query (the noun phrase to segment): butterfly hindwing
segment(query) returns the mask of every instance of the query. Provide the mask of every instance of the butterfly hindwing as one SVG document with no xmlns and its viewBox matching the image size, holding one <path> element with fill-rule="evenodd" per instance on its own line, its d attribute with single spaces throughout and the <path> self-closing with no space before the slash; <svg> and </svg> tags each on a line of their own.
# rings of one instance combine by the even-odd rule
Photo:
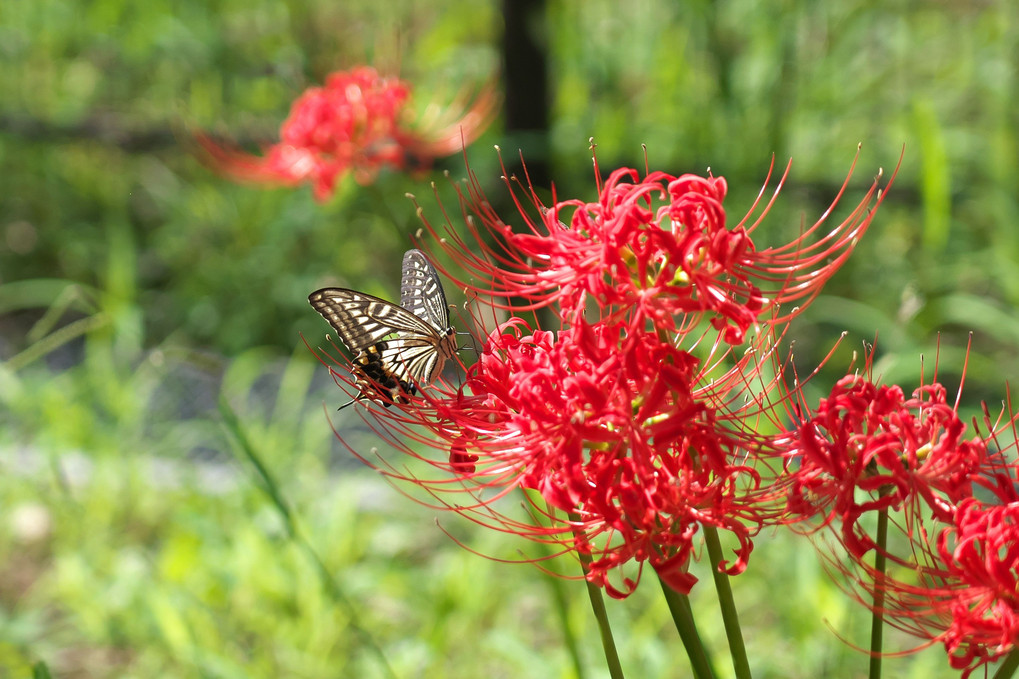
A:
<svg viewBox="0 0 1019 679">
<path fill-rule="evenodd" d="M 437 340 L 414 337 L 400 337 L 384 341 L 371 350 L 379 355 L 381 365 L 386 372 L 399 380 L 402 385 L 414 382 L 431 382 L 440 354 L 436 347 Z"/>
</svg>

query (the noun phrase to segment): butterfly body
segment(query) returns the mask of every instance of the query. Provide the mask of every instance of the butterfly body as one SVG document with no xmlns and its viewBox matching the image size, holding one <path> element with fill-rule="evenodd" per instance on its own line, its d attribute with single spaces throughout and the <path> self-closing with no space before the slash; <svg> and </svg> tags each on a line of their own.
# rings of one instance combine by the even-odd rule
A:
<svg viewBox="0 0 1019 679">
<path fill-rule="evenodd" d="M 355 383 L 364 397 L 378 396 L 386 407 L 396 400 L 406 403 L 406 397 L 415 393 L 417 385 L 431 382 L 439 375 L 446 360 L 453 358 L 457 350 L 455 332 L 450 322 L 449 311 L 438 275 L 420 250 L 410 250 L 404 256 L 400 306 L 365 293 L 342 288 L 327 288 L 316 291 L 309 296 L 309 302 L 335 330 L 340 340 L 351 352 Z"/>
</svg>

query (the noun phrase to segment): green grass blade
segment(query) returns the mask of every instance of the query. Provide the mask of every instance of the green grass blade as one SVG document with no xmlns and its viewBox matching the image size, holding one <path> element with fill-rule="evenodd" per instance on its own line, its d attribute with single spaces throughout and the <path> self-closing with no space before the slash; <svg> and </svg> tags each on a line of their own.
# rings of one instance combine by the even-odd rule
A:
<svg viewBox="0 0 1019 679">
<path fill-rule="evenodd" d="M 350 627 L 359 635 L 364 643 L 376 658 L 388 676 L 396 679 L 396 675 L 389 664 L 381 647 L 371 634 L 359 623 L 359 612 L 312 545 L 298 528 L 295 516 L 285 499 L 278 484 L 245 433 L 237 415 L 223 397 L 219 401 L 219 411 L 222 417 L 224 426 L 237 448 L 255 471 L 258 484 L 270 499 L 283 520 L 288 536 L 294 544 L 298 546 L 314 564 L 324 588 L 334 602 L 341 606 L 348 617 Z"/>
<path fill-rule="evenodd" d="M 32 668 L 32 679 L 52 679 L 52 676 L 48 669 L 47 665 L 42 661 L 37 661 Z"/>
</svg>

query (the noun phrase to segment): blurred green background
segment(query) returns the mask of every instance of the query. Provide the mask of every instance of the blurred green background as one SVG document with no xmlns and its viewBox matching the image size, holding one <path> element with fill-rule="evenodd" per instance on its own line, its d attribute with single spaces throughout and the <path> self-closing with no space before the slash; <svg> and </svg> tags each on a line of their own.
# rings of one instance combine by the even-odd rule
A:
<svg viewBox="0 0 1019 679">
<path fill-rule="evenodd" d="M 316 204 L 309 189 L 263 189 L 234 184 L 198 162 L 190 134 L 203 129 L 254 148 L 273 139 L 295 96 L 333 70 L 368 63 L 411 80 L 421 106 L 500 75 L 507 112 L 468 152 L 469 161 L 494 201 L 504 200 L 493 143 L 555 181 L 558 197 L 595 197 L 588 138 L 595 137 L 601 170 L 648 165 L 672 173 L 712 171 L 730 181 L 727 209 L 735 221 L 750 207 L 772 160 L 795 159 L 791 178 L 756 242 L 782 244 L 825 211 L 862 142 L 862 157 L 839 217 L 862 196 L 879 167 L 890 173 L 905 148 L 901 173 L 866 238 L 823 295 L 793 328 L 799 362 L 814 365 L 844 329 L 850 333 L 814 387 L 829 387 L 864 341 L 879 337 L 877 373 L 909 390 L 932 372 L 940 335 L 939 378 L 954 389 L 969 333 L 974 337 L 963 401 L 997 408 L 1016 369 L 1019 238 L 1019 105 L 1019 9 L 1007 2 L 704 2 L 552 0 L 504 6 L 479 0 L 428 3 L 67 0 L 0 1 L 0 676 L 26 676 L 38 660 L 62 677 L 388 677 L 371 646 L 379 646 L 397 677 L 574 677 L 576 663 L 564 648 L 561 614 L 580 637 L 583 677 L 607 676 L 581 583 L 551 583 L 537 569 L 490 562 L 460 548 L 434 525 L 435 518 L 354 463 L 334 439 L 327 417 L 365 454 L 378 442 L 351 410 L 332 414 L 340 395 L 300 340 L 321 338 L 326 327 L 305 302 L 309 291 L 336 282 L 393 299 L 401 256 L 418 224 L 407 191 L 438 221 L 429 178 L 448 196 L 442 170 L 464 176 L 461 156 L 440 162 L 432 178 L 383 173 L 371 187 L 344 181 L 331 201 Z M 864 676 L 867 658 L 838 639 L 865 645 L 866 613 L 828 583 L 812 551 L 784 536 L 761 536 L 749 572 L 734 581 L 757 677 Z M 633 677 L 685 677 L 688 667 L 652 577 L 630 601 L 609 603 L 625 667 Z M 951 676 L 940 647 L 887 663 L 893 676 Z M 703 633 L 720 653 L 718 668 L 728 673 L 713 594 L 706 582 L 692 596 Z M 514 558 L 521 545 L 442 517 L 444 527 L 478 550 Z M 251 454 L 263 460 L 293 515 L 289 524 L 249 463 Z M 238 414 L 235 426 L 223 427 L 220 397 Z M 886 647 L 910 647 L 915 641 L 896 637 Z M 548 106 L 538 90 L 547 74 Z"/>
</svg>

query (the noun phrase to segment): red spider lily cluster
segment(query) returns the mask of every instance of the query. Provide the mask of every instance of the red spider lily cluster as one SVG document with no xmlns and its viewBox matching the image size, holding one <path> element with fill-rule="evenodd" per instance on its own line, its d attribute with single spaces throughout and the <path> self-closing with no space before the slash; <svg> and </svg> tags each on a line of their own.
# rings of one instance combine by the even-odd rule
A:
<svg viewBox="0 0 1019 679">
<path fill-rule="evenodd" d="M 809 305 L 863 237 L 885 195 L 877 178 L 861 201 L 837 225 L 828 223 L 852 176 L 855 164 L 823 217 L 785 244 L 764 247 L 756 238 L 789 172 L 788 166 L 769 197 L 766 184 L 743 217 L 733 224 L 725 207 L 727 184 L 723 177 L 617 169 L 603 180 L 595 162 L 596 198 L 540 201 L 529 181 L 503 176 L 515 208 L 512 225 L 494 210 L 473 174 L 457 188 L 463 224 L 423 222 L 438 268 L 469 297 L 469 324 L 482 345 L 457 385 L 443 381 L 392 400 L 339 353 L 316 353 L 340 385 L 361 392 L 357 411 L 382 439 L 406 458 L 365 460 L 407 488 L 426 493 L 424 503 L 550 547 L 532 562 L 567 553 L 580 557 L 586 579 L 619 599 L 633 593 L 646 566 L 675 591 L 687 594 L 698 580 L 689 571 L 706 535 L 721 531 L 732 537 L 733 559 L 711 565 L 731 575 L 746 569 L 757 532 L 768 525 L 786 525 L 838 548 L 824 554 L 863 604 L 926 644 L 941 643 L 964 678 L 1015 648 L 1019 638 L 1019 463 L 1015 462 L 1015 417 L 1009 403 L 998 418 L 966 423 L 937 379 L 911 392 L 871 379 L 872 350 L 861 373 L 847 374 L 818 403 L 809 403 L 790 360 L 779 353 L 791 320 Z M 495 110 L 491 90 L 456 102 L 429 119 L 414 117 L 408 84 L 365 67 L 335 74 L 297 99 L 281 130 L 281 141 L 255 157 L 198 137 L 211 162 L 237 179 L 293 185 L 310 182 L 319 201 L 331 196 L 340 177 L 348 172 L 364 184 L 382 168 L 413 169 L 463 148 L 485 129 Z"/>
<path fill-rule="evenodd" d="M 504 177 L 523 225 L 512 226 L 495 212 L 473 176 L 458 190 L 464 225 L 423 223 L 437 254 L 457 265 L 443 270 L 471 299 L 471 324 L 482 329 L 482 348 L 459 387 L 442 381 L 395 408 L 362 408 L 361 415 L 393 448 L 427 465 L 434 473 L 383 458 L 371 462 L 389 476 L 428 493 L 427 504 L 582 558 L 586 579 L 619 599 L 633 592 L 646 565 L 677 592 L 688 593 L 697 580 L 688 570 L 706 530 L 728 532 L 736 544 L 733 561 L 712 565 L 733 575 L 746 569 L 756 533 L 766 525 L 792 525 L 799 533 L 834 537 L 845 557 L 827 556 L 865 603 L 897 627 L 947 648 L 953 666 L 969 673 L 1013 649 L 1019 634 L 1019 472 L 1005 454 L 1015 446 L 997 440 L 1014 426 L 1012 415 L 967 424 L 936 379 L 907 396 L 901 388 L 849 373 L 817 404 L 808 404 L 801 381 L 778 349 L 790 324 L 852 252 L 884 197 L 877 182 L 842 222 L 825 226 L 846 184 L 822 218 L 783 246 L 761 247 L 752 238 L 772 206 L 789 168 L 768 200 L 763 191 L 742 220 L 730 225 L 724 205 L 727 185 L 722 177 L 615 171 L 600 183 L 596 201 L 558 200 L 546 207 L 527 183 Z M 901 536 L 895 545 L 872 533 L 875 516 L 894 512 Z M 875 553 L 896 567 L 891 573 L 870 563 Z M 541 328 L 540 316 L 556 326 Z"/>
<path fill-rule="evenodd" d="M 746 568 L 756 532 L 765 524 L 786 521 L 777 443 L 791 403 L 776 348 L 792 317 L 813 298 L 865 232 L 882 197 L 876 180 L 860 204 L 838 225 L 825 230 L 823 218 L 780 247 L 760 248 L 751 239 L 779 192 L 764 201 L 764 189 L 743 219 L 730 226 L 723 204 L 727 187 L 723 178 L 617 170 L 599 187 L 596 201 L 562 200 L 545 207 L 532 190 L 506 179 L 525 226 L 514 229 L 494 212 L 473 175 L 459 195 L 471 243 L 459 236 L 450 222 L 439 228 L 426 221 L 425 228 L 467 275 L 455 283 L 475 298 L 474 316 L 510 310 L 517 314 L 486 332 L 480 356 L 459 388 L 439 384 L 400 408 L 362 411 L 378 432 L 398 449 L 426 460 L 442 473 L 433 478 L 387 465 L 385 473 L 414 482 L 444 506 L 489 526 L 553 545 L 586 558 L 586 578 L 620 599 L 634 591 L 645 563 L 676 590 L 686 594 L 697 580 L 688 572 L 703 526 L 731 533 L 738 545 L 733 563 L 718 565 L 733 574 Z M 505 496 L 518 490 L 528 511 L 517 517 Z M 543 330 L 537 321 L 539 309 L 549 309 L 557 327 Z M 420 454 L 420 443 L 442 454 Z"/>
<path fill-rule="evenodd" d="M 941 582 L 948 583 L 950 596 L 939 596 L 937 618 L 945 621 L 945 629 L 936 636 L 945 644 L 953 667 L 966 669 L 966 676 L 982 665 L 1010 651 L 1019 638 L 1019 502 L 1016 498 L 1014 476 L 1009 478 L 1008 492 L 994 496 L 988 501 L 969 498 L 957 506 L 952 519 L 937 536 L 936 547 L 939 569 L 932 573 Z M 925 596 L 922 600 L 926 604 L 930 597 Z"/>
<path fill-rule="evenodd" d="M 874 607 L 890 623 L 927 642 L 943 642 L 953 668 L 964 670 L 963 677 L 1012 650 L 1019 636 L 1019 472 L 1013 459 L 1016 437 L 1010 407 L 993 421 L 985 409 L 983 422 L 967 424 L 947 401 L 945 388 L 936 382 L 921 387 L 907 400 L 898 386 L 880 386 L 856 374 L 844 378 L 795 431 L 789 432 L 785 453 L 792 465 L 789 507 L 794 514 L 825 518 L 844 549 L 845 558 L 828 557 L 834 568 L 849 577 L 864 604 Z M 875 522 L 863 519 L 895 511 L 897 532 L 892 540 L 882 540 L 869 533 Z M 864 557 L 874 553 L 893 566 L 886 570 L 876 567 Z"/>
<path fill-rule="evenodd" d="M 749 501 L 760 480 L 755 470 L 738 461 L 742 450 L 762 443 L 754 433 L 743 429 L 734 414 L 711 407 L 710 402 L 722 399 L 726 380 L 706 387 L 701 360 L 650 333 L 631 334 L 624 324 L 591 324 L 580 320 L 558 333 L 532 329 L 516 318 L 489 335 L 479 361 L 470 371 L 462 393 L 472 394 L 466 403 L 450 398 L 434 402 L 439 421 L 459 435 L 451 443 L 451 464 L 463 479 L 463 489 L 478 498 L 487 490 L 525 489 L 548 521 L 528 525 L 500 518 L 500 528 L 541 540 L 554 540 L 571 551 L 594 556 L 587 576 L 614 596 L 625 597 L 638 583 L 634 577 L 613 585 L 608 576 L 630 561 L 647 562 L 677 590 L 688 591 L 695 581 L 686 570 L 698 524 L 705 523 L 734 532 L 741 546 L 733 572 L 741 571 L 749 557 L 754 520 Z"/>
<path fill-rule="evenodd" d="M 948 520 L 955 505 L 972 495 L 972 479 L 985 470 L 990 458 L 985 440 L 978 436 L 963 440 L 967 427 L 954 408 L 946 403 L 946 388 L 937 383 L 920 388 L 907 400 L 899 386 L 876 385 L 856 374 L 840 379 L 831 392 L 780 446 L 796 469 L 790 473 L 789 509 L 795 514 L 841 522 L 842 541 L 852 556 L 861 557 L 876 546 L 863 530 L 859 519 L 870 512 L 919 503 L 937 519 Z M 864 500 L 857 491 L 867 493 Z"/>
<path fill-rule="evenodd" d="M 403 170 L 426 167 L 432 159 L 457 152 L 483 132 L 494 115 L 495 96 L 488 88 L 468 102 L 462 98 L 454 105 L 441 108 L 442 114 L 425 119 L 416 115 L 410 104 L 411 87 L 400 79 L 382 76 L 369 66 L 329 74 L 324 87 L 310 87 L 294 102 L 290 114 L 281 127 L 280 142 L 271 146 L 262 156 L 251 155 L 220 145 L 205 134 L 196 135 L 209 161 L 221 171 L 239 180 L 291 186 L 307 182 L 312 184 L 315 197 L 324 201 L 331 196 L 339 178 L 350 171 L 360 183 L 370 183 L 382 167 Z"/>
</svg>

